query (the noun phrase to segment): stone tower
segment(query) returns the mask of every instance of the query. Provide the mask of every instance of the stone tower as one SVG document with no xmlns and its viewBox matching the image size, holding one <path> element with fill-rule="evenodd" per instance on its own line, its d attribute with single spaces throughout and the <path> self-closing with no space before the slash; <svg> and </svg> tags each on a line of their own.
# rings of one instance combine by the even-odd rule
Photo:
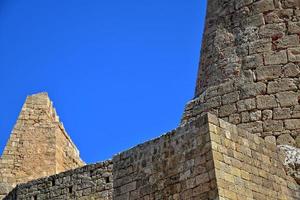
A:
<svg viewBox="0 0 300 200">
<path fill-rule="evenodd" d="M 79 167 L 84 165 L 84 162 L 80 159 L 78 150 L 77 149 L 66 132 L 56 113 L 48 96 L 45 92 L 30 96 L 28 96 L 25 103 L 22 108 L 21 112 L 0 160 L 0 196 L 8 192 L 10 188 L 16 186 L 16 184 L 23 183 L 35 179 L 59 173 L 68 170 Z"/>
<path fill-rule="evenodd" d="M 300 0 L 295 0 L 208 0 L 205 32 L 204 33 L 200 64 L 196 88 L 195 97 L 186 107 L 182 122 L 183 124 L 206 112 L 210 112 L 225 120 L 251 132 L 263 137 L 266 141 L 278 144 L 289 144 L 300 148 L 300 44 L 299 40 L 300 30 Z"/>
</svg>

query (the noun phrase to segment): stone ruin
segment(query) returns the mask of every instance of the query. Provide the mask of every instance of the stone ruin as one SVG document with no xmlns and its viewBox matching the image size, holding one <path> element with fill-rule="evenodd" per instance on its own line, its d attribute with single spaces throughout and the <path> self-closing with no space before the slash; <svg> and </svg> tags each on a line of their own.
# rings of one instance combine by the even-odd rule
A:
<svg viewBox="0 0 300 200">
<path fill-rule="evenodd" d="M 95 164 L 87 165 L 80 159 L 78 151 L 60 122 L 47 94 L 43 93 L 30 96 L 27 99 L 0 160 L 0 198 L 7 200 L 71 199 L 130 200 L 248 200 L 253 199 L 296 200 L 300 199 L 300 48 L 300 0 L 208 0 L 206 23 L 202 46 L 201 57 L 195 95 L 194 99 L 187 104 L 179 127 L 161 137 L 144 143 L 116 155 L 110 160 Z"/>
</svg>

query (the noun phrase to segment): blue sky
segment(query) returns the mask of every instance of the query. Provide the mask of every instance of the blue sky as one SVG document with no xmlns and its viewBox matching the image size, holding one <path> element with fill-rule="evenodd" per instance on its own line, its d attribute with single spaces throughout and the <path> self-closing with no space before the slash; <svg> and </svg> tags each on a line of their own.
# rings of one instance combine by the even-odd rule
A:
<svg viewBox="0 0 300 200">
<path fill-rule="evenodd" d="M 67 131 L 78 148 L 84 161 L 91 163 L 111 158 L 115 154 L 173 129 L 178 125 L 186 102 L 193 98 L 206 5 L 205 0 L 107 0 L 0 0 L 0 6 L 0 115 L 0 153 L 4 147 L 22 106 L 27 95 L 44 91 L 48 92 Z"/>
</svg>

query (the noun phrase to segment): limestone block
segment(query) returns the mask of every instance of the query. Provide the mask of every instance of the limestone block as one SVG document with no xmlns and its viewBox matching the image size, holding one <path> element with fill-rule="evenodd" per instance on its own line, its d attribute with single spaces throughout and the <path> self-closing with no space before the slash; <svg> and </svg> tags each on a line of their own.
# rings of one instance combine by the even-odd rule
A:
<svg viewBox="0 0 300 200">
<path fill-rule="evenodd" d="M 244 57 L 242 64 L 242 68 L 245 69 L 255 69 L 264 64 L 263 62 L 263 58 L 262 55 L 258 54 L 254 54 L 249 56 Z"/>
<path fill-rule="evenodd" d="M 274 108 L 278 107 L 276 99 L 274 95 L 259 95 L 259 97 L 258 95 L 256 99 L 257 101 L 257 108 L 260 109 L 265 109 Z"/>
<path fill-rule="evenodd" d="M 237 109 L 235 104 L 226 104 L 228 105 L 224 105 L 220 107 L 219 112 L 219 116 L 222 117 L 229 116 L 229 115 L 234 113 L 238 110 Z"/>
<path fill-rule="evenodd" d="M 273 81 L 269 82 L 267 90 L 269 94 L 285 91 L 292 90 L 297 90 L 297 86 L 294 79 L 288 78 L 284 78 L 277 81 Z"/>
<path fill-rule="evenodd" d="M 269 39 L 261 39 L 250 43 L 249 46 L 249 52 L 250 56 L 251 54 L 255 54 L 264 52 L 268 52 L 272 51 L 272 41 Z"/>
<path fill-rule="evenodd" d="M 268 65 L 269 65 L 286 64 L 288 61 L 287 54 L 285 50 L 281 50 L 283 51 L 275 52 L 270 52 L 264 53 L 265 64 Z"/>
<path fill-rule="evenodd" d="M 228 104 L 237 102 L 239 99 L 239 92 L 231 92 L 233 93 L 229 93 L 222 96 L 222 103 L 224 104 Z"/>
<path fill-rule="evenodd" d="M 288 60 L 291 62 L 300 62 L 300 48 L 298 47 L 296 48 L 289 48 L 288 51 Z"/>
<path fill-rule="evenodd" d="M 276 44 L 276 48 L 280 49 L 284 49 L 290 47 L 299 46 L 299 36 L 297 35 L 287 35 L 283 37 L 275 41 L 274 42 L 275 46 Z"/>
<path fill-rule="evenodd" d="M 244 7 L 253 3 L 253 0 L 241 0 L 239 1 L 235 1 L 235 7 L 236 9 L 240 9 L 240 8 Z"/>
<path fill-rule="evenodd" d="M 274 108 L 273 117 L 276 120 L 283 119 L 287 119 L 291 118 L 291 109 L 289 108 Z"/>
<path fill-rule="evenodd" d="M 256 13 L 261 13 L 274 10 L 275 8 L 273 0 L 262 0 L 255 2 L 253 5 L 253 12 Z"/>
<path fill-rule="evenodd" d="M 263 122 L 263 128 L 265 132 L 269 132 L 269 131 L 273 132 L 278 131 L 282 131 L 283 129 L 283 121 L 279 120 L 267 120 Z"/>
<path fill-rule="evenodd" d="M 300 119 L 287 119 L 289 120 L 285 120 L 285 127 L 289 130 L 300 129 Z"/>
<path fill-rule="evenodd" d="M 266 85 L 264 83 L 260 82 L 256 83 L 244 84 L 241 83 L 240 90 L 240 95 L 241 99 L 245 99 L 253 97 L 256 97 L 258 95 L 265 94 L 266 92 Z"/>
<path fill-rule="evenodd" d="M 300 22 L 294 22 L 290 21 L 289 23 L 288 21 L 288 32 L 291 34 L 299 34 L 300 32 Z"/>
<path fill-rule="evenodd" d="M 269 66 L 262 66 L 257 68 L 255 72 L 256 72 L 256 76 L 258 81 L 266 80 L 270 80 L 281 77 L 282 72 L 281 65 L 273 65 Z"/>
<path fill-rule="evenodd" d="M 300 70 L 299 66 L 294 64 L 295 63 L 288 63 L 288 64 L 284 66 L 283 70 L 285 77 L 298 77 L 300 74 Z"/>
<path fill-rule="evenodd" d="M 271 110 L 263 110 L 262 113 L 262 120 L 265 120 L 263 121 L 270 119 L 272 119 L 273 115 L 273 111 Z"/>
<path fill-rule="evenodd" d="M 281 106 L 282 107 L 287 107 L 294 106 L 299 104 L 299 101 L 300 93 L 291 91 L 286 91 L 288 92 L 281 92 L 276 94 L 276 96 L 278 99 Z"/>
<path fill-rule="evenodd" d="M 274 23 L 276 24 L 267 24 L 260 27 L 259 34 L 263 37 L 265 37 L 270 38 L 283 36 L 286 30 L 286 26 L 285 23 L 278 23 L 280 24 Z"/>
</svg>

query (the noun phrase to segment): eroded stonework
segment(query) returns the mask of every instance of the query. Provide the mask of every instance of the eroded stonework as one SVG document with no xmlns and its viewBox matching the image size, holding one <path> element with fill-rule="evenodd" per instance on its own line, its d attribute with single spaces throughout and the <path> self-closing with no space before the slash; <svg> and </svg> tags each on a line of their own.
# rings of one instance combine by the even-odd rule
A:
<svg viewBox="0 0 300 200">
<path fill-rule="evenodd" d="M 195 98 L 187 104 L 180 127 L 158 138 L 144 143 L 116 155 L 111 160 L 74 169 L 84 164 L 79 157 L 78 151 L 63 128 L 46 94 L 33 95 L 27 99 L 11 137 L 0 161 L 0 199 L 10 191 L 5 200 L 70 199 L 85 200 L 89 199 L 110 200 L 227 200 L 300 200 L 299 174 L 300 146 L 300 0 L 208 0 L 207 17 L 196 89 Z M 55 175 L 68 169 L 72 170 Z M 37 178 L 41 179 L 26 182 Z"/>
<path fill-rule="evenodd" d="M 0 197 L 6 194 L 13 187 L 20 183 L 24 183 L 29 181 L 35 179 L 59 173 L 68 170 L 76 168 L 84 165 L 84 162 L 80 159 L 78 150 L 77 149 L 66 132 L 56 113 L 48 96 L 46 93 L 39 93 L 39 94 L 28 96 L 23 106 L 16 124 L 12 132 L 9 140 L 0 159 Z"/>
<path fill-rule="evenodd" d="M 282 145 L 290 145 L 300 148 L 300 69 L 299 65 L 300 59 L 300 44 L 299 40 L 300 30 L 300 13 L 299 0 L 208 0 L 206 23 L 202 46 L 200 65 L 195 97 L 186 107 L 182 122 L 186 122 L 202 113 L 210 112 L 225 120 L 262 137 L 267 141 Z"/>
</svg>

